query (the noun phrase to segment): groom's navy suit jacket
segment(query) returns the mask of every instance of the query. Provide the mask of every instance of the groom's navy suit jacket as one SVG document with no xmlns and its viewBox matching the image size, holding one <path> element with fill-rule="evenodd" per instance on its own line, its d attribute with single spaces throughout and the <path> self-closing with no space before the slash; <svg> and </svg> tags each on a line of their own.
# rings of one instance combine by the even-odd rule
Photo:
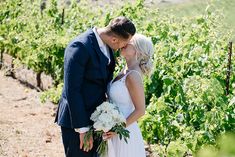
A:
<svg viewBox="0 0 235 157">
<path fill-rule="evenodd" d="M 86 127 L 93 124 L 90 119 L 91 114 L 95 111 L 96 107 L 102 103 L 106 99 L 105 94 L 107 90 L 107 86 L 108 82 L 112 79 L 115 66 L 113 51 L 109 48 L 111 62 L 108 65 L 108 59 L 101 51 L 99 47 L 98 42 L 94 33 L 92 29 L 90 29 L 77 37 L 71 42 L 69 44 L 65 50 L 64 63 L 64 85 L 62 94 L 58 105 L 58 109 L 55 121 L 62 127 L 71 128 L 77 128 Z"/>
</svg>

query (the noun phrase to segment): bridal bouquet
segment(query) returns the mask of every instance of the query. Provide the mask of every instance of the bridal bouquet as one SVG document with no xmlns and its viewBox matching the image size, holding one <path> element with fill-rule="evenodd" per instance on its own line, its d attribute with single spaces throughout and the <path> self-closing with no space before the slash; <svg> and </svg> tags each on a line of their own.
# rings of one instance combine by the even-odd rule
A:
<svg viewBox="0 0 235 157">
<path fill-rule="evenodd" d="M 91 115 L 90 119 L 94 122 L 93 128 L 95 132 L 95 134 L 99 137 L 103 137 L 103 133 L 109 132 L 110 131 L 114 132 L 118 135 L 121 140 L 123 137 L 126 142 L 129 137 L 129 132 L 125 127 L 126 120 L 124 116 L 119 112 L 118 107 L 111 103 L 107 102 L 103 102 L 101 105 L 96 108 L 95 112 Z M 103 139 L 98 148 L 97 151 L 100 155 L 104 155 L 107 151 L 107 141 Z"/>
</svg>

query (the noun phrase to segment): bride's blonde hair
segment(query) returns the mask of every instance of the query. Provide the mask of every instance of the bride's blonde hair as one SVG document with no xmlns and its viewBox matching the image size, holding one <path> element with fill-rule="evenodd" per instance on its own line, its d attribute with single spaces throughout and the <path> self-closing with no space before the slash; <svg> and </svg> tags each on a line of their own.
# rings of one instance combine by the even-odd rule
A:
<svg viewBox="0 0 235 157">
<path fill-rule="evenodd" d="M 137 51 L 137 60 L 139 61 L 139 65 L 141 69 L 143 74 L 146 75 L 150 75 L 152 71 L 153 65 L 152 60 L 152 56 L 154 52 L 154 48 L 151 39 L 141 34 L 135 34 L 132 38 L 133 45 Z"/>
</svg>

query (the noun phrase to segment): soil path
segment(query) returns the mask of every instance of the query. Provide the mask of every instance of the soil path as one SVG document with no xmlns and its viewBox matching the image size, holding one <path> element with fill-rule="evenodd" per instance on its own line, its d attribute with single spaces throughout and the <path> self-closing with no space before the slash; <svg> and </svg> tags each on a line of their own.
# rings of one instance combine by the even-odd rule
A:
<svg viewBox="0 0 235 157">
<path fill-rule="evenodd" d="M 60 129 L 54 122 L 54 115 L 55 105 L 51 104 L 52 103 L 41 104 L 39 99 L 40 93 L 35 90 L 26 87 L 21 84 L 16 80 L 9 77 L 5 77 L 3 71 L 0 71 L 0 157 L 63 157 L 63 147 L 61 142 Z"/>
</svg>

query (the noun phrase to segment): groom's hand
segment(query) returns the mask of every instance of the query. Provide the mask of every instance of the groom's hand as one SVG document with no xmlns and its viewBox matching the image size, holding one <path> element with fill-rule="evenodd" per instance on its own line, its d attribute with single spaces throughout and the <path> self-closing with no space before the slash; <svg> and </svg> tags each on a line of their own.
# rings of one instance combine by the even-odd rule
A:
<svg viewBox="0 0 235 157">
<path fill-rule="evenodd" d="M 84 139 L 86 135 L 86 133 L 79 133 L 80 139 L 80 149 L 82 149 L 87 152 L 93 148 L 93 138 L 92 135 L 89 139 L 88 138 L 85 142 Z"/>
</svg>

